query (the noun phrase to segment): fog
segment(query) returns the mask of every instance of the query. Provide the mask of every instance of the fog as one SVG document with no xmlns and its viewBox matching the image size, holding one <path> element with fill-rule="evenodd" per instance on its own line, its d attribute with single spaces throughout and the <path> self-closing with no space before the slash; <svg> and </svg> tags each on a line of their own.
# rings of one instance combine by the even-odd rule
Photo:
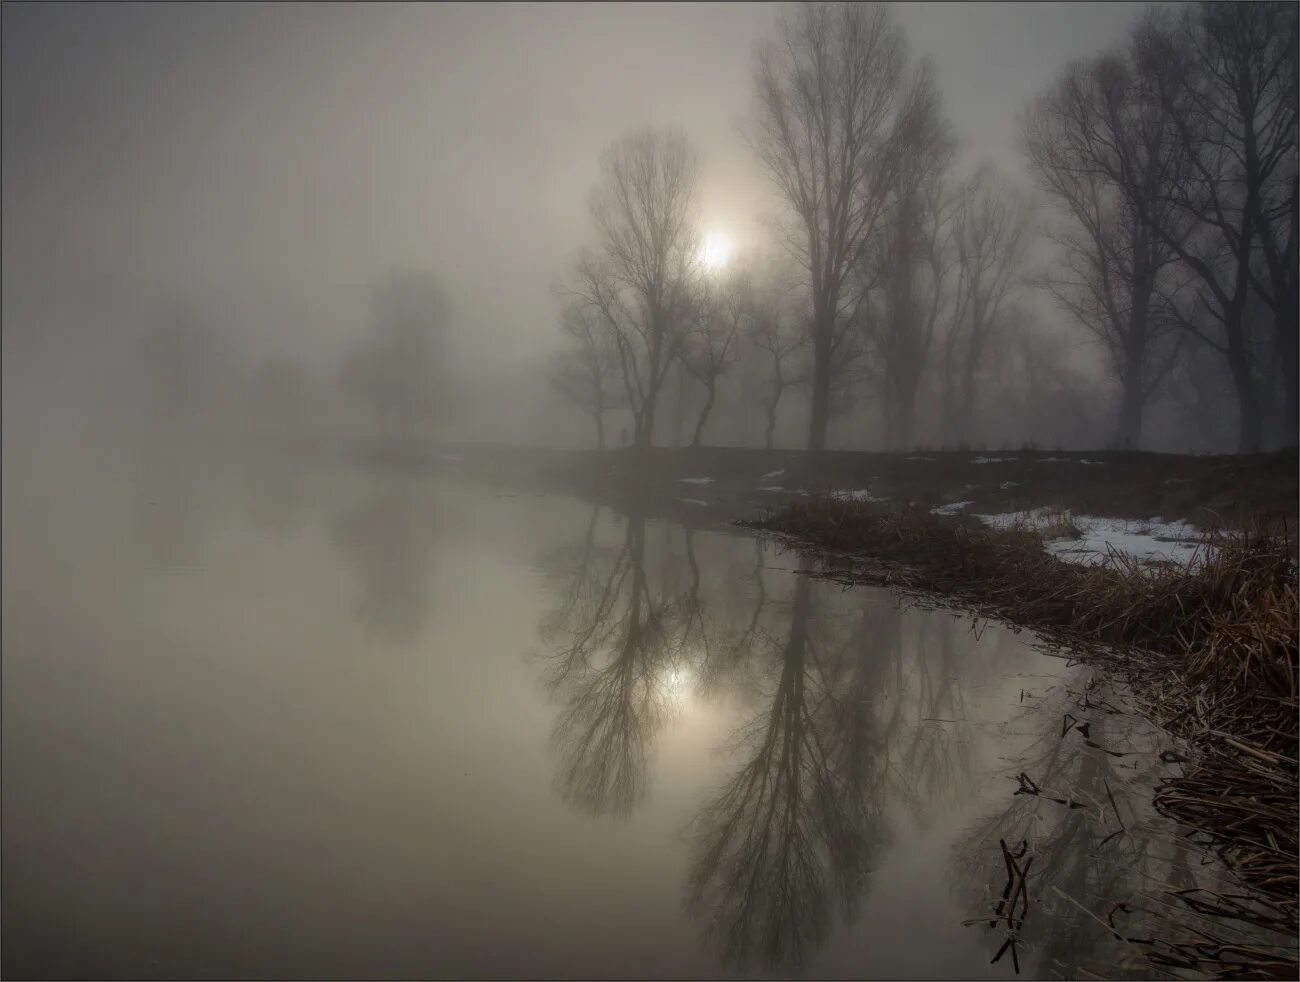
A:
<svg viewBox="0 0 1300 982">
<path fill-rule="evenodd" d="M 443 295 L 437 342 L 437 408 L 422 433 L 439 440 L 591 446 L 590 421 L 548 384 L 546 365 L 563 347 L 560 292 L 581 248 L 598 248 L 589 206 L 606 148 L 632 131 L 680 129 L 699 161 L 692 229 L 727 240 L 734 265 L 785 255 L 772 228 L 789 210 L 751 144 L 758 110 L 754 79 L 756 46 L 775 36 L 782 7 L 754 4 L 534 5 L 4 5 L 3 298 L 6 429 L 78 424 L 140 410 L 143 334 L 186 320 L 198 334 L 205 400 L 226 405 L 277 358 L 294 367 L 343 424 L 361 412 L 338 384 L 340 366 L 374 321 L 374 294 L 395 276 L 422 277 Z M 987 164 L 1028 197 L 1038 195 L 1019 141 L 1020 116 L 1071 62 L 1122 45 L 1143 11 L 1139 4 L 898 4 L 890 11 L 913 63 L 932 58 L 941 106 L 955 142 L 952 176 Z M 1111 445 L 1115 398 L 1103 348 L 1046 292 L 1030 283 L 1018 287 L 1016 335 L 997 358 L 1006 376 L 1025 374 L 1025 351 L 1041 349 L 1070 404 L 1044 408 L 1042 391 L 982 402 L 973 444 Z M 1158 449 L 1233 449 L 1232 399 L 1215 390 L 1217 429 L 1187 420 L 1186 403 L 1153 395 L 1141 445 Z M 762 443 L 763 422 L 737 369 L 723 377 L 705 443 Z M 879 386 L 867 378 L 832 422 L 828 446 L 883 447 Z M 653 441 L 688 441 L 703 389 L 673 374 Z M 805 384 L 785 397 L 775 429 L 777 445 L 804 447 L 810 394 Z M 913 444 L 944 444 L 934 396 L 921 385 Z M 611 444 L 632 422 L 614 409 L 609 425 Z M 1015 380 L 990 370 L 984 389 L 1003 391 Z M 877 371 L 883 356 L 868 349 L 861 358 L 866 377 Z M 1287 441 L 1274 421 L 1266 442 Z"/>
<path fill-rule="evenodd" d="M 1252 795 L 1296 753 L 1279 706 L 1291 705 L 1295 449 L 1298 421 L 1296 4 L 42 4 L 1 3 L 3 202 L 3 916 L 7 972 L 21 978 L 1146 977 L 1173 964 L 1217 976 L 1246 964 L 1287 976 L 1285 867 L 1230 838 L 1202 847 L 1181 822 L 1287 844 L 1281 805 L 1241 832 L 1230 796 L 1214 822 L 1199 817 L 1223 740 L 1269 770 L 1217 772 Z M 1233 862 L 1282 906 L 1240 907 Z"/>
</svg>

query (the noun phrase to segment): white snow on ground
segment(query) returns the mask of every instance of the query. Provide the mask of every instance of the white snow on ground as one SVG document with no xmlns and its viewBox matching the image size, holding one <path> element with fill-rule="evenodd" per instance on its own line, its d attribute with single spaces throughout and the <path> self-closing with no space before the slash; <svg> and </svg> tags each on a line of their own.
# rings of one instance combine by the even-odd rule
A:
<svg viewBox="0 0 1300 982">
<path fill-rule="evenodd" d="M 1005 490 L 1014 487 L 1019 486 L 1019 482 L 1009 481 L 1001 482 L 1000 489 Z"/>
<path fill-rule="evenodd" d="M 1080 459 L 1078 462 L 1084 465 L 1100 466 L 1105 464 L 1105 461 L 1100 461 L 1084 459 Z"/>
<path fill-rule="evenodd" d="M 784 488 L 781 486 L 759 486 L 756 490 L 763 492 L 783 492 Z"/>
<path fill-rule="evenodd" d="M 784 475 L 785 471 L 783 468 L 763 474 L 758 480 L 758 483 L 762 484 L 774 478 L 779 477 Z"/>
<path fill-rule="evenodd" d="M 1036 458 L 1035 462 L 1041 463 L 1048 462 L 1069 462 L 1069 458 L 1048 457 L 1046 458 Z"/>
<path fill-rule="evenodd" d="M 1134 520 L 1063 513 L 1059 510 L 1045 507 L 1021 512 L 976 516 L 989 526 L 1001 529 L 1017 527 L 1037 528 L 1064 517 L 1082 533 L 1078 539 L 1058 538 L 1044 542 L 1045 550 L 1063 561 L 1087 565 L 1111 562 L 1111 550 L 1144 563 L 1174 563 L 1186 566 L 1197 553 L 1204 554 L 1213 547 L 1204 544 L 1204 537 L 1198 529 L 1184 521 Z"/>
<path fill-rule="evenodd" d="M 880 502 L 888 500 L 887 498 L 877 496 L 867 489 L 859 489 L 857 490 L 841 490 L 831 492 L 831 497 L 836 500 L 845 501 Z"/>
<path fill-rule="evenodd" d="M 972 459 L 971 463 L 976 464 L 985 464 L 1002 462 L 1010 458 L 994 458 L 983 456 L 981 456 L 976 458 Z"/>
<path fill-rule="evenodd" d="M 955 515 L 973 503 L 973 501 L 959 501 L 931 508 L 931 513 L 939 515 Z"/>
<path fill-rule="evenodd" d="M 695 505 L 707 507 L 708 503 L 704 501 L 696 499 L 688 498 L 680 498 L 681 501 Z"/>
<path fill-rule="evenodd" d="M 702 485 L 713 483 L 713 479 L 709 477 L 693 477 L 678 479 L 678 483 L 684 483 Z"/>
<path fill-rule="evenodd" d="M 910 456 L 904 459 L 911 461 L 932 461 L 936 459 L 932 457 L 926 456 Z"/>
</svg>

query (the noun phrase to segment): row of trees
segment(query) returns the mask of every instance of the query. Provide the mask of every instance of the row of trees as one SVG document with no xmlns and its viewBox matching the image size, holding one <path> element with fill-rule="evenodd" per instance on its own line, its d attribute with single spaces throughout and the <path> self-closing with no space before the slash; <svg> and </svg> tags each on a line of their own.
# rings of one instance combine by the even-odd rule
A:
<svg viewBox="0 0 1300 982">
<path fill-rule="evenodd" d="M 783 394 L 797 386 L 809 393 L 808 449 L 824 449 L 831 420 L 870 393 L 879 400 L 883 445 L 896 450 L 914 445 L 918 400 L 934 400 L 943 443 L 962 443 L 981 405 L 980 382 L 996 344 L 1029 345 L 1031 288 L 1038 287 L 1103 348 L 1117 386 L 1115 445 L 1139 446 L 1144 406 L 1175 378 L 1201 396 L 1219 380 L 1206 352 L 1221 358 L 1239 403 L 1239 449 L 1260 449 L 1268 366 L 1279 366 L 1290 436 L 1296 417 L 1296 54 L 1294 5 L 1253 2 L 1147 14 L 1125 48 L 1072 66 L 1022 117 L 1023 150 L 1049 209 L 1036 211 L 1026 193 L 988 166 L 962 170 L 930 62 L 910 60 L 904 38 L 886 6 L 806 3 L 781 19 L 776 40 L 758 52 L 752 147 L 786 207 L 773 232 L 784 261 L 722 271 L 702 263 L 693 216 L 698 160 L 682 132 L 638 132 L 609 148 L 591 208 L 598 242 L 579 256 L 561 289 L 568 349 L 557 357 L 552 376 L 557 390 L 593 415 L 604 447 L 603 419 L 612 408 L 631 412 L 634 446 L 649 447 L 665 383 L 675 371 L 697 380 L 703 399 L 692 442 L 699 444 L 722 376 L 743 357 L 766 364 L 760 396 L 769 447 Z M 1026 261 L 1035 241 L 1055 247 L 1041 270 Z"/>
<path fill-rule="evenodd" d="M 1023 124 L 1025 149 L 1037 180 L 1064 217 L 1055 234 L 1066 261 L 1045 279 L 1049 290 L 1105 347 L 1122 390 L 1118 437 L 1123 446 L 1138 445 L 1143 407 L 1175 365 L 1185 344 L 1201 344 L 1224 358 L 1237 397 L 1240 451 L 1260 450 L 1263 430 L 1259 356 L 1270 348 L 1281 371 L 1285 419 L 1293 429 L 1297 417 L 1296 140 L 1297 109 L 1296 8 L 1292 3 L 1207 4 L 1176 13 L 1156 7 L 1137 24 L 1124 48 L 1069 67 L 1053 88 L 1033 105 Z"/>
</svg>

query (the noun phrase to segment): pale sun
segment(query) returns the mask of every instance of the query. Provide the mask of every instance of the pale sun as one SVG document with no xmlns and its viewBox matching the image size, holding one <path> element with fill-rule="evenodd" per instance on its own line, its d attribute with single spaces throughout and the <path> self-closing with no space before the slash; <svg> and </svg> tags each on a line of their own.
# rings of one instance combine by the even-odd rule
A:
<svg viewBox="0 0 1300 982">
<path fill-rule="evenodd" d="M 726 265 L 732 250 L 731 240 L 723 233 L 716 231 L 711 231 L 706 236 L 700 254 L 701 261 L 707 270 L 718 270 Z"/>
</svg>

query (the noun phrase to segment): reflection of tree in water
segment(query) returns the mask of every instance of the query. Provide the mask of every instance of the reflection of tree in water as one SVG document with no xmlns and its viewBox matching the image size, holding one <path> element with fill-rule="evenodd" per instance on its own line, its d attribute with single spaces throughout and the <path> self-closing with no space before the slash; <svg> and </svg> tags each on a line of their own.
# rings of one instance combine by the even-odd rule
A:
<svg viewBox="0 0 1300 982">
<path fill-rule="evenodd" d="M 965 719 L 965 689 L 975 668 L 957 639 L 964 623 L 941 615 L 907 617 L 886 590 L 839 590 L 805 575 L 765 576 L 764 547 L 760 542 L 693 536 L 672 527 L 650 533 L 663 547 L 648 564 L 646 522 L 628 518 L 619 549 L 600 546 L 594 516 L 579 544 L 550 556 L 545 564 L 561 587 L 560 604 L 544 624 L 543 636 L 551 650 L 546 681 L 562 705 L 553 733 L 562 757 L 557 782 L 566 800 L 589 812 L 627 814 L 644 796 L 654 738 L 672 715 L 675 677 L 688 678 L 697 698 L 727 699 L 747 708 L 748 720 L 728 741 L 737 768 L 691 823 L 693 847 L 686 903 L 727 965 L 790 969 L 802 964 L 827 939 L 837 919 L 850 917 L 866 888 L 870 866 L 887 836 L 886 803 L 900 803 L 917 824 L 928 822 L 939 800 L 961 800 L 973 779 L 969 744 L 959 729 L 935 721 Z"/>
<path fill-rule="evenodd" d="M 687 903 L 705 917 L 725 963 L 743 966 L 756 954 L 766 967 L 796 965 L 827 936 L 836 903 L 850 909 L 862 887 L 879 824 L 878 805 L 870 799 L 869 762 L 846 759 L 845 731 L 866 720 L 843 703 L 829 655 L 814 636 L 813 583 L 802 575 L 796 580 L 788 631 L 776 654 L 776 679 L 769 705 L 740 733 L 737 745 L 748 760 L 696 819 L 697 838 Z"/>
<path fill-rule="evenodd" d="M 596 518 L 594 514 L 581 561 L 559 610 L 545 624 L 544 637 L 558 648 L 551 659 L 546 683 L 559 699 L 562 707 L 552 735 L 562 757 L 558 784 L 565 800 L 589 812 L 626 815 L 645 794 L 650 745 L 670 706 L 674 684 L 682 670 L 684 612 L 691 610 L 690 593 L 678 597 L 668 590 L 653 588 L 646 571 L 646 521 L 640 517 L 627 518 L 624 541 L 603 579 L 603 588 L 595 589 L 593 565 L 598 556 L 592 544 Z"/>
<path fill-rule="evenodd" d="M 397 481 L 375 489 L 364 501 L 337 520 L 334 527 L 334 544 L 359 580 L 360 595 L 355 608 L 357 617 L 376 637 L 396 644 L 411 640 L 418 631 L 430 610 L 432 573 L 431 557 L 436 534 L 429 499 L 405 482 Z"/>
</svg>

